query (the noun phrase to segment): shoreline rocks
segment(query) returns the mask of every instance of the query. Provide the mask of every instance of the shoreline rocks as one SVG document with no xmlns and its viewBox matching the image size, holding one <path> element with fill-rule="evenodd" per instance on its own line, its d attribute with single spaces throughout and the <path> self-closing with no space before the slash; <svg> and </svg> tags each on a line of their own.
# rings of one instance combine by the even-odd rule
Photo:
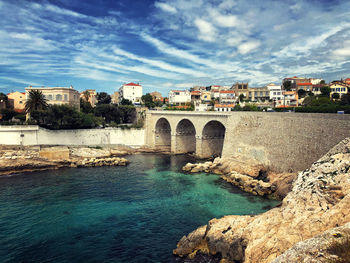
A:
<svg viewBox="0 0 350 263">
<path fill-rule="evenodd" d="M 219 256 L 222 262 L 267 263 L 272 261 L 299 242 L 313 237 L 335 227 L 342 226 L 350 221 L 350 138 L 347 138 L 334 147 L 323 157 L 317 161 L 308 169 L 299 173 L 293 184 L 292 190 L 283 200 L 280 206 L 272 209 L 262 214 L 253 216 L 226 216 L 222 218 L 210 220 L 207 225 L 200 227 L 181 239 L 172 253 L 189 260 L 196 253 Z M 297 261 L 275 261 L 278 262 L 301 262 L 302 258 Z"/>
</svg>

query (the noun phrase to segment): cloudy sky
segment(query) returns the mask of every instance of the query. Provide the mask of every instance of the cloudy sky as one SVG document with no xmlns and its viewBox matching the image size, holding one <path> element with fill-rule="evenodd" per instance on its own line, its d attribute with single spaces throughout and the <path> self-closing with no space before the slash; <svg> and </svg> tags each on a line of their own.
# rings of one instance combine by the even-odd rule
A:
<svg viewBox="0 0 350 263">
<path fill-rule="evenodd" d="M 156 90 L 166 94 L 171 89 L 184 89 L 196 85 L 231 85 L 238 81 L 248 81 L 251 86 L 261 86 L 271 82 L 280 83 L 283 77 L 292 76 L 322 77 L 328 81 L 344 77 L 350 77 L 350 0 L 303 1 L 299 0 L 157 0 L 45 0 L 41 1 L 9 0 L 0 0 L 0 92 L 9 92 L 13 90 L 23 90 L 27 86 L 73 86 L 80 91 L 90 88 L 111 93 L 127 82 L 138 82 L 144 86 L 144 93 Z"/>
</svg>

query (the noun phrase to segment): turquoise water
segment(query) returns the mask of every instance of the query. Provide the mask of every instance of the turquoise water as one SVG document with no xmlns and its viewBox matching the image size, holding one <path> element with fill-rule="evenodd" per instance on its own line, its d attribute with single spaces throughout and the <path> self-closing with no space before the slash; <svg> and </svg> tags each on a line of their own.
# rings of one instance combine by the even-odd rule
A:
<svg viewBox="0 0 350 263">
<path fill-rule="evenodd" d="M 268 210 L 275 202 L 246 194 L 232 187 L 215 175 L 199 174 L 181 174 L 180 169 L 186 162 L 190 161 L 188 156 L 136 155 L 127 157 L 132 163 L 126 167 L 106 167 L 56 170 L 26 174 L 0 178 L 0 262 L 173 262 L 172 250 L 180 238 L 212 218 L 232 214 L 255 214 Z"/>
</svg>

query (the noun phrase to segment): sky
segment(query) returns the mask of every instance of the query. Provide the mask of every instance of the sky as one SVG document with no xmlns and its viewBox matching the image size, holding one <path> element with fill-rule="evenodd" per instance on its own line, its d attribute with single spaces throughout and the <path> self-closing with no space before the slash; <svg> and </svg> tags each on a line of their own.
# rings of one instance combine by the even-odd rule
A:
<svg viewBox="0 0 350 263">
<path fill-rule="evenodd" d="M 0 92 L 23 91 L 26 86 L 73 86 L 76 90 L 94 89 L 111 93 L 118 90 L 123 83 L 133 82 L 141 84 L 144 88 L 144 93 L 158 91 L 165 95 L 172 89 L 187 89 L 196 85 L 231 85 L 237 82 L 249 82 L 249 86 L 263 86 L 271 82 L 278 83 L 285 77 L 299 76 L 321 78 L 327 81 L 350 77 L 350 0 L 326 0 L 322 1 L 310 0 L 186 0 L 109 0 L 0 0 Z"/>
</svg>

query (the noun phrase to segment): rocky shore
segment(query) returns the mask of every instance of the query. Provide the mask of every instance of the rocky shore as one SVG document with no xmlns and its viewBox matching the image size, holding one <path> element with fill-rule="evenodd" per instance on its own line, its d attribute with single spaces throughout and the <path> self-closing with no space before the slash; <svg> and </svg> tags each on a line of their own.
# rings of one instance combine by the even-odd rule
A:
<svg viewBox="0 0 350 263">
<path fill-rule="evenodd" d="M 27 172 L 31 172 L 52 169 L 57 169 L 67 167 L 86 167 L 109 166 L 123 166 L 128 165 L 129 161 L 121 156 L 125 156 L 136 151 L 134 150 L 111 148 L 102 149 L 98 148 L 78 147 L 51 147 L 29 146 L 25 147 L 13 146 L 2 146 L 0 149 L 0 176 Z"/>
<path fill-rule="evenodd" d="M 266 196 L 278 199 L 282 199 L 291 189 L 292 182 L 296 177 L 297 173 L 275 173 L 262 165 L 253 160 L 243 160 L 238 157 L 224 158 L 218 158 L 213 161 L 209 161 L 202 163 L 195 163 L 197 164 L 187 163 L 182 169 L 183 171 L 193 173 L 202 172 L 213 173 L 221 175 L 221 178 L 226 181 L 246 192 L 252 193 L 253 195 Z"/>
<path fill-rule="evenodd" d="M 349 237 L 347 245 L 343 238 L 348 231 L 350 218 L 350 138 L 342 141 L 308 169 L 298 174 L 292 185 L 292 189 L 283 200 L 280 206 L 256 216 L 226 216 L 220 219 L 211 219 L 207 225 L 200 227 L 181 239 L 174 250 L 174 254 L 187 259 L 196 259 L 197 255 L 210 255 L 220 258 L 222 263 L 235 262 L 255 263 L 280 262 L 343 262 L 341 253 L 333 248 L 338 245 L 349 248 Z M 260 171 L 260 175 L 255 173 L 255 181 L 264 176 Z M 209 170 L 215 171 L 219 166 L 209 168 L 215 161 L 211 164 L 208 163 Z M 285 174 L 285 181 L 290 177 Z M 303 249 L 305 245 L 309 249 Z"/>
</svg>

